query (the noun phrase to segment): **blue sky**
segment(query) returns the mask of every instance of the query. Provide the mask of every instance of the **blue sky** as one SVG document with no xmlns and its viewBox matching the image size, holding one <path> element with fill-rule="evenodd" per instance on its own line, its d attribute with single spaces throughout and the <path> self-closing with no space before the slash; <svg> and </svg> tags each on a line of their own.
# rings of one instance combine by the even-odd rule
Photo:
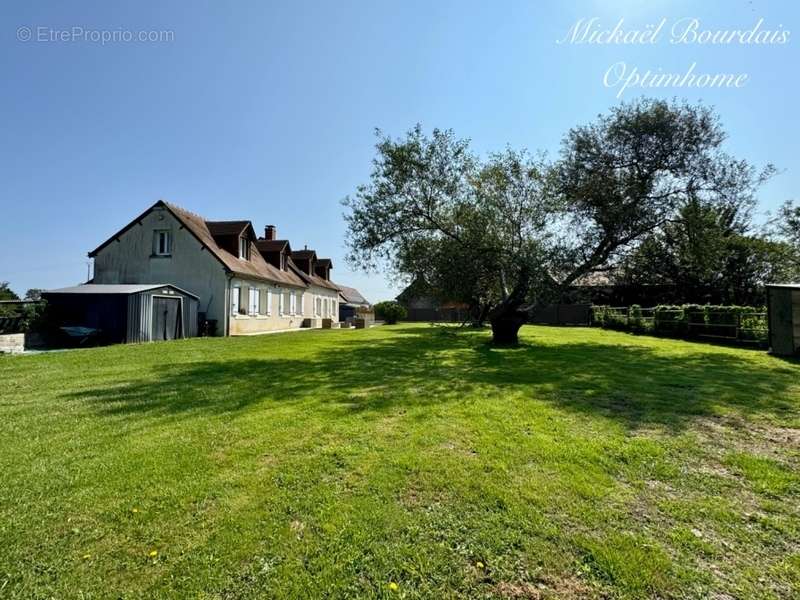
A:
<svg viewBox="0 0 800 600">
<path fill-rule="evenodd" d="M 482 154 L 509 145 L 556 152 L 567 128 L 587 121 L 617 102 L 618 89 L 603 86 L 603 75 L 612 64 L 682 73 L 694 62 L 698 73 L 748 73 L 748 82 L 740 89 L 645 89 L 647 95 L 701 100 L 716 107 L 730 135 L 728 149 L 757 163 L 773 162 L 782 172 L 762 190 L 761 210 L 773 209 L 785 199 L 796 197 L 800 176 L 797 66 L 800 58 L 799 3 L 758 0 L 698 1 L 468 2 L 379 1 L 299 2 L 18 2 L 11 0 L 0 5 L 0 55 L 2 134 L 0 138 L 0 276 L 17 291 L 75 284 L 86 277 L 86 253 L 160 197 L 213 219 L 251 219 L 258 232 L 269 222 L 296 246 L 307 244 L 335 261 L 334 279 L 358 287 L 373 302 L 396 294 L 382 275 L 351 274 L 344 263 L 342 199 L 369 177 L 376 127 L 398 136 L 420 121 L 425 128 L 452 128 Z M 789 43 L 765 45 L 669 44 L 669 28 L 684 18 L 697 18 L 704 30 L 750 29 L 763 17 L 762 30 L 789 30 Z M 667 18 L 667 29 L 657 44 L 556 44 L 576 21 L 593 17 L 606 29 L 623 17 L 625 29 L 639 29 Z M 102 32 L 172 31 L 171 42 L 95 42 Z M 74 33 L 74 39 L 53 41 L 51 31 Z M 624 99 L 635 98 L 642 90 L 626 91 Z"/>
</svg>

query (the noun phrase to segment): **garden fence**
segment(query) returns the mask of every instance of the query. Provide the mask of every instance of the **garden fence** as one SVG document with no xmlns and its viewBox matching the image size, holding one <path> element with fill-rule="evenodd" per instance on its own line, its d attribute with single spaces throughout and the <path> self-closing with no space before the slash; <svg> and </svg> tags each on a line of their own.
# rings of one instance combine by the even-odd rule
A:
<svg viewBox="0 0 800 600">
<path fill-rule="evenodd" d="M 648 308 L 634 306 L 627 307 L 593 307 L 593 324 L 612 329 L 617 329 L 682 338 L 702 338 L 727 342 L 749 344 L 766 344 L 768 337 L 767 311 L 748 307 L 711 306 L 689 305 L 682 307 L 670 307 L 664 306 Z"/>
</svg>

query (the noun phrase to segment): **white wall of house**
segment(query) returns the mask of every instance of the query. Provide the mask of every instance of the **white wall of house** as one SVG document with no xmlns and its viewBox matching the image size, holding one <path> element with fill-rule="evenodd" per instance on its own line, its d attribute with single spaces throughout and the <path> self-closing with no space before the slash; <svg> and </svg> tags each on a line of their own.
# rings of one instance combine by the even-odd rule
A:
<svg viewBox="0 0 800 600">
<path fill-rule="evenodd" d="M 301 327 L 306 316 L 304 308 L 307 293 L 306 289 L 279 285 L 262 281 L 233 277 L 230 281 L 230 335 L 238 335 L 292 329 Z"/>
<path fill-rule="evenodd" d="M 118 241 L 112 241 L 101 250 L 94 259 L 94 282 L 100 284 L 171 283 L 199 297 L 199 311 L 207 313 L 207 318 L 218 320 L 217 333 L 223 335 L 228 310 L 226 294 L 227 278 L 222 265 L 211 253 L 204 249 L 199 241 L 190 233 L 165 209 L 155 208 L 120 236 Z M 168 254 L 159 255 L 156 236 L 161 231 L 169 232 L 170 246 Z"/>
<path fill-rule="evenodd" d="M 300 328 L 306 319 L 311 319 L 314 326 L 320 326 L 322 318 L 330 318 L 334 321 L 338 321 L 338 292 L 323 287 L 297 288 L 237 277 L 230 279 L 230 335 L 243 335 Z"/>
<path fill-rule="evenodd" d="M 318 286 L 312 284 L 308 289 L 310 306 L 309 305 L 310 315 L 318 319 L 329 318 L 336 322 L 338 321 L 338 309 L 339 295 L 338 291 Z"/>
</svg>

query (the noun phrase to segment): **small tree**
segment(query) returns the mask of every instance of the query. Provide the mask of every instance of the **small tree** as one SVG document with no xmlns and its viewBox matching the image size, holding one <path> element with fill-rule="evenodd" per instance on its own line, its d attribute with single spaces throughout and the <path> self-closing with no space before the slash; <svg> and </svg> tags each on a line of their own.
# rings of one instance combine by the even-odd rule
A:
<svg viewBox="0 0 800 600">
<path fill-rule="evenodd" d="M 395 301 L 386 301 L 375 304 L 374 307 L 375 313 L 378 318 L 384 321 L 388 324 L 396 324 L 398 320 L 406 319 L 407 313 L 405 307 Z"/>
<path fill-rule="evenodd" d="M 45 290 L 37 288 L 31 288 L 26 291 L 24 299 L 31 301 L 36 301 L 41 300 L 41 295 Z"/>
</svg>

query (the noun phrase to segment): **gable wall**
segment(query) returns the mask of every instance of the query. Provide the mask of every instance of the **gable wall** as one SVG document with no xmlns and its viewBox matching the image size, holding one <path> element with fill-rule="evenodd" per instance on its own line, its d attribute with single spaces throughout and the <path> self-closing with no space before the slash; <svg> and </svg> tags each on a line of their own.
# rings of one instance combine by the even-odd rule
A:
<svg viewBox="0 0 800 600">
<path fill-rule="evenodd" d="M 135 224 L 119 237 L 119 242 L 112 241 L 98 253 L 94 260 L 94 282 L 100 284 L 170 283 L 199 296 L 198 311 L 207 313 L 207 318 L 217 320 L 217 335 L 223 335 L 228 302 L 226 297 L 227 277 L 222 264 L 207 250 L 201 248 L 201 243 L 174 218 L 165 208 L 155 208 L 141 219 L 141 225 Z M 167 229 L 172 233 L 172 253 L 170 257 L 154 257 L 153 248 L 154 230 Z"/>
</svg>

